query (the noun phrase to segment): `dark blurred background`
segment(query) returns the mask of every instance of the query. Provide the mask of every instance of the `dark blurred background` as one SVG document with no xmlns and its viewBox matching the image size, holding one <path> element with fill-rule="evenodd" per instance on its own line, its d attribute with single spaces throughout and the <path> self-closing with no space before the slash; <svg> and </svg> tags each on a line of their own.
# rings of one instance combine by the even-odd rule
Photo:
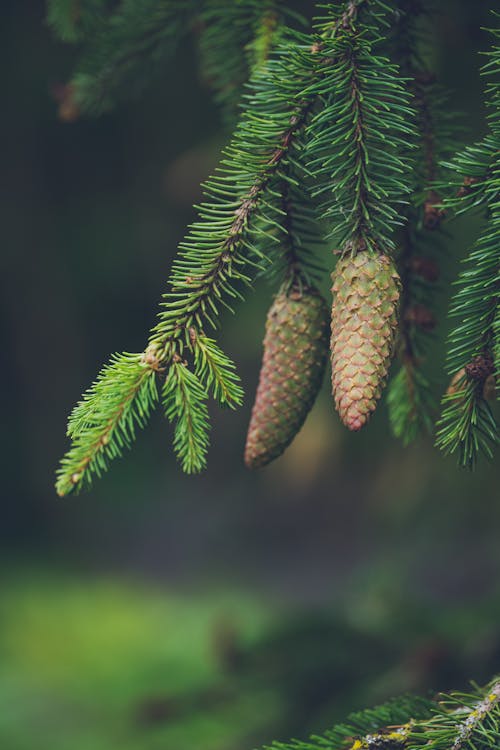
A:
<svg viewBox="0 0 500 750">
<path fill-rule="evenodd" d="M 327 384 L 303 431 L 284 457 L 263 472 L 251 475 L 242 466 L 244 438 L 257 377 L 265 315 L 273 290 L 263 282 L 235 316 L 223 319 L 221 337 L 238 364 L 248 397 L 238 413 L 214 411 L 209 468 L 201 477 L 183 477 L 172 456 L 170 429 L 159 413 L 128 455 L 85 495 L 59 500 L 53 489 L 54 470 L 66 447 L 65 422 L 69 411 L 112 351 L 142 351 L 177 243 L 193 215 L 191 207 L 227 136 L 199 74 L 193 50 L 188 46 L 141 98 L 99 119 L 60 123 L 51 91 L 71 75 L 76 52 L 53 40 L 44 20 L 43 2 L 4 2 L 0 25 L 3 104 L 0 120 L 2 368 L 0 619 L 0 746 L 6 750 L 195 750 L 242 750 L 264 742 L 321 731 L 349 711 L 405 691 L 430 692 L 487 679 L 500 669 L 500 507 L 498 466 L 483 463 L 475 474 L 464 473 L 436 453 L 429 438 L 405 450 L 391 437 L 383 405 L 363 434 L 346 435 L 331 407 Z M 478 51 L 488 49 L 489 2 L 441 1 L 430 55 L 442 81 L 451 87 L 451 105 L 462 112 L 468 141 L 485 130 Z M 448 280 L 477 232 L 477 221 L 461 220 L 450 226 Z M 442 372 L 446 324 L 439 326 L 432 354 L 438 393 L 444 382 Z M 451 293 L 443 283 L 442 311 Z"/>
</svg>

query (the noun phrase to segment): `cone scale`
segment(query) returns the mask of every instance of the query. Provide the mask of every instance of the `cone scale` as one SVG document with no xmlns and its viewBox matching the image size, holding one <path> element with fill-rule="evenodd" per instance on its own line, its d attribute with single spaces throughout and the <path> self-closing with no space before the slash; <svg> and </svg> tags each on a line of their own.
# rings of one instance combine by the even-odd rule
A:
<svg viewBox="0 0 500 750">
<path fill-rule="evenodd" d="M 333 294 L 331 338 L 332 388 L 336 407 L 343 423 L 348 429 L 356 431 L 364 426 L 375 409 L 386 381 L 388 370 L 392 356 L 397 325 L 398 305 L 400 290 L 400 280 L 392 260 L 387 256 L 360 250 L 355 256 L 347 255 L 340 259 L 333 275 Z"/>
<path fill-rule="evenodd" d="M 268 313 L 263 349 L 263 359 L 256 396 L 248 431 L 245 452 L 245 464 L 252 469 L 263 467 L 281 454 L 291 442 L 302 426 L 314 402 L 321 385 L 328 355 L 329 313 L 327 305 L 317 290 L 312 287 L 305 287 L 299 290 L 293 288 L 288 293 L 280 292 L 276 297 Z"/>
</svg>

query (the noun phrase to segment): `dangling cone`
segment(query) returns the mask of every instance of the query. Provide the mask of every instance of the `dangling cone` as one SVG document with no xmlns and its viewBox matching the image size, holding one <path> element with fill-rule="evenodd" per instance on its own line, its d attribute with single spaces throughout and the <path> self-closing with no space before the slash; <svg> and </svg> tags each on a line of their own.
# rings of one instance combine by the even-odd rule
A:
<svg viewBox="0 0 500 750">
<path fill-rule="evenodd" d="M 333 275 L 333 297 L 331 335 L 332 389 L 336 406 L 342 421 L 348 429 L 356 431 L 364 426 L 375 409 L 386 381 L 392 356 L 397 325 L 398 305 L 400 293 L 400 280 L 392 260 L 387 256 L 362 251 L 353 256 L 346 256 L 340 259 Z"/>
<path fill-rule="evenodd" d="M 262 366 L 245 448 L 245 464 L 252 469 L 263 467 L 283 453 L 300 429 L 314 402 L 322 382 L 328 354 L 329 320 L 328 306 L 315 287 L 292 289 L 289 293 L 280 292 L 274 300 L 267 317 Z"/>
</svg>

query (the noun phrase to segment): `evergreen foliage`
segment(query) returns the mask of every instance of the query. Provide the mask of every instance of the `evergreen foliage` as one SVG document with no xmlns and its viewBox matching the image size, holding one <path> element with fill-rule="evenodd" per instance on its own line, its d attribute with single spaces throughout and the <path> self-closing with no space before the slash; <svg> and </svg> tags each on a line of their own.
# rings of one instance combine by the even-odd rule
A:
<svg viewBox="0 0 500 750">
<path fill-rule="evenodd" d="M 387 399 L 391 424 L 394 434 L 407 445 L 421 433 L 432 431 L 436 407 L 431 380 L 426 372 L 427 351 L 436 325 L 434 305 L 440 271 L 440 261 L 444 251 L 443 220 L 445 216 L 437 185 L 447 181 L 443 162 L 456 152 L 460 134 L 456 113 L 449 107 L 447 93 L 439 84 L 434 73 L 426 66 L 424 53 L 433 19 L 431 13 L 421 4 L 403 0 L 400 4 L 401 15 L 393 30 L 392 44 L 395 58 L 407 80 L 407 86 L 412 95 L 416 114 L 417 135 L 414 168 L 407 176 L 410 181 L 411 199 L 404 212 L 406 220 L 399 237 L 400 252 L 398 258 L 403 290 L 401 302 L 400 329 L 398 352 L 399 367 L 390 384 Z"/>
<path fill-rule="evenodd" d="M 407 198 L 409 188 L 405 176 L 414 168 L 406 149 L 415 137 L 414 113 L 410 106 L 410 96 L 401 79 L 398 69 L 380 51 L 383 29 L 388 23 L 385 3 L 371 0 L 362 13 L 363 3 L 350 3 L 351 10 L 345 17 L 336 15 L 333 3 L 324 7 L 328 14 L 319 23 L 320 38 L 310 54 L 310 65 L 315 71 L 316 82 L 307 90 L 317 96 L 322 105 L 307 128 L 306 158 L 309 170 L 314 174 L 313 194 L 320 198 L 320 214 L 329 224 L 328 239 L 343 252 L 355 253 L 360 249 L 386 253 L 395 249 L 394 230 L 401 222 L 401 206 Z"/>
<path fill-rule="evenodd" d="M 137 427 L 144 427 L 158 399 L 155 371 L 140 354 L 116 354 L 101 371 L 97 379 L 70 415 L 67 432 L 72 442 L 71 448 L 61 463 L 56 487 L 59 495 L 64 495 L 73 489 L 79 489 L 90 481 L 94 475 L 100 476 L 107 468 L 110 461 L 120 455 L 134 440 Z"/>
<path fill-rule="evenodd" d="M 92 0 L 84 0 L 81 4 L 73 1 L 73 6 L 85 9 L 86 24 L 81 23 L 81 34 L 74 37 L 84 45 L 81 60 L 69 85 L 72 99 L 79 110 L 87 114 L 97 115 L 111 109 L 116 103 L 135 95 L 161 70 L 162 66 L 174 53 L 189 31 L 198 7 L 199 0 L 122 0 L 113 12 L 91 17 Z M 60 11 L 62 0 L 54 0 L 51 6 L 52 24 L 63 38 L 68 36 L 69 23 Z M 98 5 L 103 5 L 102 1 L 93 0 Z"/>
<path fill-rule="evenodd" d="M 175 424 L 174 449 L 181 461 L 183 470 L 187 473 L 197 472 L 203 468 L 208 444 L 207 425 L 208 421 L 208 411 L 206 406 L 207 394 L 195 373 L 191 372 L 185 363 L 175 359 L 170 366 L 163 388 L 163 401 L 166 417 Z"/>
<path fill-rule="evenodd" d="M 94 32 L 109 12 L 110 0 L 47 0 L 47 20 L 54 32 L 62 41 L 74 43 L 79 41 Z"/>
<path fill-rule="evenodd" d="M 314 736 L 308 741 L 293 741 L 289 743 L 274 743 L 269 747 L 273 750 L 318 750 L 322 748 L 354 750 L 364 750 L 368 748 L 375 750 L 403 750 L 408 740 L 413 722 L 429 720 L 432 716 L 434 707 L 432 701 L 408 696 L 393 700 L 374 708 L 355 712 L 348 716 L 346 721 L 336 725 L 322 735 Z"/>
<path fill-rule="evenodd" d="M 279 36 L 284 14 L 288 19 L 303 20 L 280 6 L 279 0 L 235 0 L 231 4 L 224 0 L 122 0 L 118 4 L 105 0 L 48 0 L 47 18 L 54 31 L 63 41 L 82 43 L 82 53 L 76 71 L 67 87 L 67 95 L 79 113 L 98 115 L 113 108 L 116 104 L 137 94 L 165 69 L 165 64 L 190 37 L 198 47 L 201 73 L 213 91 L 216 102 L 222 107 L 229 123 L 234 120 L 244 85 L 254 69 L 265 63 Z"/>
<path fill-rule="evenodd" d="M 220 405 L 239 406 L 243 396 L 234 363 L 207 331 L 218 326 L 222 309 L 232 309 L 260 274 L 275 280 L 284 291 L 309 286 L 328 272 L 328 253 L 317 254 L 322 238 L 341 256 L 386 255 L 397 261 L 403 286 L 399 330 L 399 367 L 390 384 L 388 402 L 393 431 L 406 442 L 433 425 L 434 397 L 424 363 L 435 322 L 434 302 L 444 237 L 441 227 L 445 215 L 473 210 L 485 212 L 486 225 L 460 276 L 450 315 L 459 322 L 450 334 L 449 371 L 456 381 L 445 398 L 437 443 L 447 452 L 457 453 L 461 464 L 473 466 L 480 451 L 490 454 L 499 434 L 484 388 L 489 377 L 497 375 L 500 320 L 498 309 L 500 255 L 499 154 L 500 139 L 498 79 L 488 85 L 490 133 L 478 144 L 461 148 L 444 93 L 422 59 L 426 25 L 433 21 L 425 3 L 401 0 L 389 5 L 382 0 L 350 0 L 340 3 L 320 3 L 311 29 L 279 0 L 146 0 L 124 0 L 117 4 L 87 0 L 51 0 L 48 7 L 49 22 L 62 38 L 83 43 L 83 56 L 68 90 L 81 112 L 100 113 L 144 85 L 186 36 L 194 32 L 204 69 L 220 105 L 230 120 L 239 102 L 240 117 L 217 170 L 204 186 L 204 199 L 173 264 L 157 322 L 144 355 L 120 355 L 106 368 L 71 416 L 69 434 L 73 444 L 59 471 L 58 491 L 62 494 L 81 487 L 127 445 L 154 405 L 160 380 L 166 417 L 174 423 L 174 449 L 185 471 L 198 471 L 205 465 L 209 430 L 207 400 L 210 394 Z M 483 72 L 499 77 L 500 51 L 494 45 Z"/>
<path fill-rule="evenodd" d="M 448 205 L 460 212 L 477 207 L 484 213 L 486 221 L 482 233 L 465 261 L 456 283 L 457 287 L 450 310 L 454 325 L 450 333 L 447 359 L 448 371 L 453 377 L 461 374 L 461 388 L 450 388 L 443 398 L 443 410 L 438 426 L 437 443 L 445 452 L 458 454 L 460 464 L 473 468 L 481 452 L 491 457 L 493 449 L 500 441 L 499 425 L 484 393 L 485 383 L 489 376 L 498 374 L 498 336 L 498 312 L 500 300 L 500 48 L 496 43 L 488 56 L 488 61 L 483 68 L 483 75 L 494 76 L 487 87 L 490 133 L 482 142 L 460 154 L 450 165 L 455 174 L 455 182 L 465 179 L 465 183 L 458 192 L 458 197 L 448 199 Z M 492 31 L 496 40 L 500 35 L 500 31 Z"/>
<path fill-rule="evenodd" d="M 279 3 L 274 0 L 237 0 L 230 5 L 224 0 L 206 0 L 200 16 L 201 26 L 199 41 L 201 68 L 203 75 L 213 90 L 215 100 L 221 107 L 229 123 L 235 119 L 242 94 L 242 88 L 252 71 L 265 63 L 278 37 L 281 26 L 281 21 Z"/>
<path fill-rule="evenodd" d="M 500 682 L 496 679 L 482 689 L 475 685 L 470 693 L 455 692 L 440 696 L 434 701 L 419 698 L 403 697 L 374 708 L 352 714 L 347 720 L 321 735 L 306 741 L 277 742 L 270 745 L 268 750 L 386 750 L 477 750 L 492 750 L 498 746 L 500 739 Z"/>
</svg>

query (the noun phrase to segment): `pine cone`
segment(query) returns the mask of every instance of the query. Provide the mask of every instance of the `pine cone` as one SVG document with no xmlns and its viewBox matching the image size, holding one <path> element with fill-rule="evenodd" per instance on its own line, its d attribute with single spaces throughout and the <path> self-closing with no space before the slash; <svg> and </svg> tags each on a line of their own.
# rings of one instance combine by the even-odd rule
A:
<svg viewBox="0 0 500 750">
<path fill-rule="evenodd" d="M 276 297 L 269 311 L 266 324 L 263 359 L 257 391 L 248 432 L 245 450 L 245 463 L 248 468 L 258 468 L 267 464 L 280 455 L 291 442 L 300 429 L 314 402 L 321 385 L 327 358 L 329 329 L 328 310 L 327 304 L 316 289 L 308 287 L 301 290 L 293 289 L 289 293 L 280 292 Z"/>
<path fill-rule="evenodd" d="M 400 280 L 393 263 L 388 256 L 361 251 L 353 256 L 346 256 L 340 259 L 333 275 L 333 295 L 331 343 L 332 384 L 336 407 L 344 424 L 351 430 L 359 430 L 364 425 L 375 408 L 384 386 L 392 354 L 397 324 L 398 303 L 400 291 Z"/>
</svg>

